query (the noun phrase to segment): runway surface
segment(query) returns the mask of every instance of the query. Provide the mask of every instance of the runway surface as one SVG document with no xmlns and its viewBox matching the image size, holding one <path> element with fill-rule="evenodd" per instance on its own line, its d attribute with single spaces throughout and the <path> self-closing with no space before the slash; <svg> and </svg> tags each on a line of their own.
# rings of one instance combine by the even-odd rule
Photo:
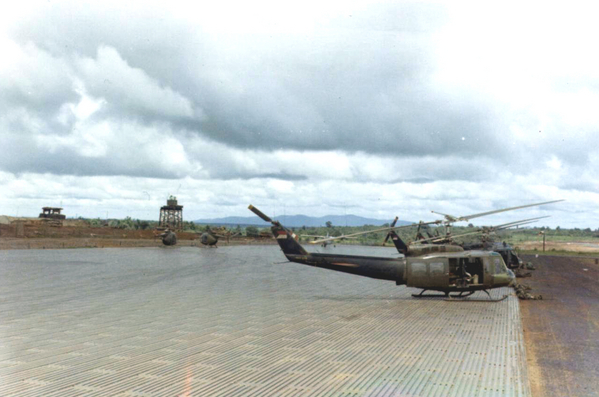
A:
<svg viewBox="0 0 599 397">
<path fill-rule="evenodd" d="M 417 290 L 394 286 L 393 282 L 375 280 L 284 262 L 285 258 L 276 246 L 240 246 L 214 249 L 199 249 L 194 247 L 0 251 L 0 396 L 367 396 L 530 396 L 518 302 L 514 295 L 499 303 L 449 302 L 438 299 L 416 300 L 409 295 Z M 380 248 L 362 249 L 365 254 L 394 252 Z M 510 293 L 511 289 L 493 290 L 494 297 Z"/>
<path fill-rule="evenodd" d="M 599 278 L 599 266 L 594 258 L 555 256 L 523 256 L 524 261 L 532 261 L 537 268 L 530 279 L 521 280 L 532 287 L 532 293 L 543 295 L 543 301 L 521 301 L 522 318 L 529 365 L 529 378 L 533 396 L 599 396 L 599 291 L 597 287 Z"/>
</svg>

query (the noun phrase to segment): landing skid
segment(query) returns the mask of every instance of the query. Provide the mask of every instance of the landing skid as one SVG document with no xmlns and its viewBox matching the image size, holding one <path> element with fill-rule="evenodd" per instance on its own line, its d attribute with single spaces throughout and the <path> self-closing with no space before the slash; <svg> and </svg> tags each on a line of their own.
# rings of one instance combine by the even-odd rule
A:
<svg viewBox="0 0 599 397">
<path fill-rule="evenodd" d="M 451 296 L 443 300 L 446 300 L 444 301 L 461 302 L 499 302 L 504 300 L 509 296 L 505 294 L 502 298 L 493 299 L 487 290 L 481 290 L 484 292 L 489 296 L 489 299 L 458 299 L 460 298 L 464 298 L 473 294 L 476 291 L 468 291 L 471 292 L 466 295 L 462 295 L 462 293 L 459 294 L 461 295 L 455 296 Z"/>
<path fill-rule="evenodd" d="M 462 299 L 470 296 L 477 291 L 462 291 L 457 294 L 452 295 L 448 292 L 446 292 L 442 295 L 438 294 L 423 294 L 428 290 L 424 289 L 426 290 L 422 290 L 420 294 L 412 294 L 412 297 L 417 298 L 445 298 L 444 301 L 463 302 L 497 302 L 505 300 L 509 295 L 505 295 L 502 297 L 497 299 L 493 299 L 487 290 L 481 290 L 489 296 L 489 299 Z"/>
<path fill-rule="evenodd" d="M 412 297 L 417 298 L 438 298 L 449 297 L 449 293 L 444 293 L 444 295 L 434 294 L 430 294 L 424 295 L 424 292 L 428 291 L 425 289 L 426 290 L 422 290 L 420 294 L 412 294 Z"/>
</svg>

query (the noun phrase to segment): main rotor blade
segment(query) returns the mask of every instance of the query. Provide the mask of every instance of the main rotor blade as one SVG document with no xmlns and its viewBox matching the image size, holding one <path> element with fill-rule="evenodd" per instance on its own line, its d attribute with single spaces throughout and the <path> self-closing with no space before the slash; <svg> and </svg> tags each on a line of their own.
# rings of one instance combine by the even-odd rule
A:
<svg viewBox="0 0 599 397">
<path fill-rule="evenodd" d="M 265 221 L 270 223 L 274 223 L 272 219 L 263 213 L 258 209 L 252 205 L 250 204 L 248 207 L 248 209 L 255 213 L 258 216 Z"/>
<path fill-rule="evenodd" d="M 446 217 L 446 222 L 450 222 L 469 221 L 470 219 L 508 211 L 525 208 L 549 204 L 564 201 L 566 201 L 562 199 L 556 200 L 545 202 L 531 204 L 520 206 L 512 207 L 496 210 L 463 216 L 455 217 L 450 215 L 438 213 Z M 430 211 L 434 213 L 434 211 Z"/>
<path fill-rule="evenodd" d="M 457 217 L 447 214 L 442 213 L 435 211 L 431 211 L 431 213 L 433 213 L 444 216 L 445 220 L 448 222 L 457 222 L 459 217 Z"/>
<path fill-rule="evenodd" d="M 433 242 L 442 241 L 449 238 L 454 238 L 477 234 L 494 233 L 495 231 L 504 230 L 513 227 L 531 223 L 535 222 L 541 219 L 551 217 L 549 216 L 543 216 L 541 217 L 531 218 L 523 220 L 515 221 L 495 226 L 478 229 L 474 231 L 466 233 L 455 235 L 450 235 L 434 237 L 415 241 L 415 243 L 429 242 Z"/>
<path fill-rule="evenodd" d="M 522 220 L 516 221 L 511 222 L 491 227 L 496 229 L 498 228 L 502 228 L 506 227 L 517 226 L 520 224 L 529 223 L 542 219 L 546 218 L 551 217 L 549 214 L 548 216 L 544 216 L 540 217 L 530 218 Z"/>
<path fill-rule="evenodd" d="M 333 237 L 312 241 L 311 244 L 317 244 L 325 242 L 337 240 L 343 238 L 352 237 L 366 234 L 375 233 L 383 231 L 388 231 L 417 226 L 420 225 L 438 224 L 442 222 L 437 220 L 437 221 L 428 222 L 424 223 L 414 223 L 407 225 L 398 226 L 392 227 L 386 227 L 372 230 L 368 231 L 354 233 L 350 234 L 340 237 Z"/>
<path fill-rule="evenodd" d="M 530 220 L 532 221 L 523 222 L 515 224 L 495 228 L 494 231 L 501 231 L 509 229 L 513 227 L 526 225 L 528 224 L 538 222 L 535 220 Z M 523 230 L 525 229 L 520 229 Z"/>
<path fill-rule="evenodd" d="M 426 242 L 433 242 L 441 241 L 445 240 L 449 238 L 455 238 L 464 236 L 469 235 L 484 233 L 485 231 L 481 229 L 477 229 L 476 231 L 455 235 L 450 235 L 435 237 L 424 239 L 420 239 L 413 242 L 413 244 L 420 244 Z"/>
</svg>

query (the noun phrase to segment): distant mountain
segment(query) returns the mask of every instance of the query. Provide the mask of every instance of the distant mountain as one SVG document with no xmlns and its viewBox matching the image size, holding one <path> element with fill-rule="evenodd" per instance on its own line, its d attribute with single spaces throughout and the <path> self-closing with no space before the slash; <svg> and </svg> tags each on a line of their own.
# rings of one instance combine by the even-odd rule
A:
<svg viewBox="0 0 599 397">
<path fill-rule="evenodd" d="M 285 226 L 290 227 L 315 227 L 326 226 L 326 222 L 330 221 L 333 226 L 358 226 L 369 225 L 380 226 L 393 220 L 383 220 L 370 218 L 366 218 L 354 215 L 331 215 L 320 217 L 313 217 L 302 215 L 288 215 L 275 217 Z M 245 226 L 251 225 L 258 226 L 267 226 L 268 224 L 256 216 L 251 216 L 247 217 L 229 217 L 209 219 L 199 219 L 192 222 L 199 224 L 221 225 L 234 226 L 238 225 Z M 399 220 L 396 225 L 403 225 L 413 223 Z"/>
</svg>

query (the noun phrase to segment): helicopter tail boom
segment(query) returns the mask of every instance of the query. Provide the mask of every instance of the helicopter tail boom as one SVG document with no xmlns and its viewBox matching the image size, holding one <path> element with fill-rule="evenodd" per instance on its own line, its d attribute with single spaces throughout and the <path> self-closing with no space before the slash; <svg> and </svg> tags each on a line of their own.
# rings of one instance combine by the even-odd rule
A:
<svg viewBox="0 0 599 397">
<path fill-rule="evenodd" d="M 263 219 L 272 222 L 271 231 L 284 254 L 289 261 L 315 267 L 379 279 L 394 281 L 399 285 L 405 283 L 404 277 L 405 261 L 401 258 L 387 258 L 364 256 L 315 253 L 308 253 L 297 240 L 295 234 L 275 220 L 273 220 L 252 206 L 249 206 L 251 210 Z"/>
<path fill-rule="evenodd" d="M 272 233 L 280 247 L 289 260 L 289 255 L 303 255 L 307 256 L 310 255 L 302 246 L 296 239 L 296 235 L 281 225 L 273 225 L 271 228 Z"/>
</svg>

